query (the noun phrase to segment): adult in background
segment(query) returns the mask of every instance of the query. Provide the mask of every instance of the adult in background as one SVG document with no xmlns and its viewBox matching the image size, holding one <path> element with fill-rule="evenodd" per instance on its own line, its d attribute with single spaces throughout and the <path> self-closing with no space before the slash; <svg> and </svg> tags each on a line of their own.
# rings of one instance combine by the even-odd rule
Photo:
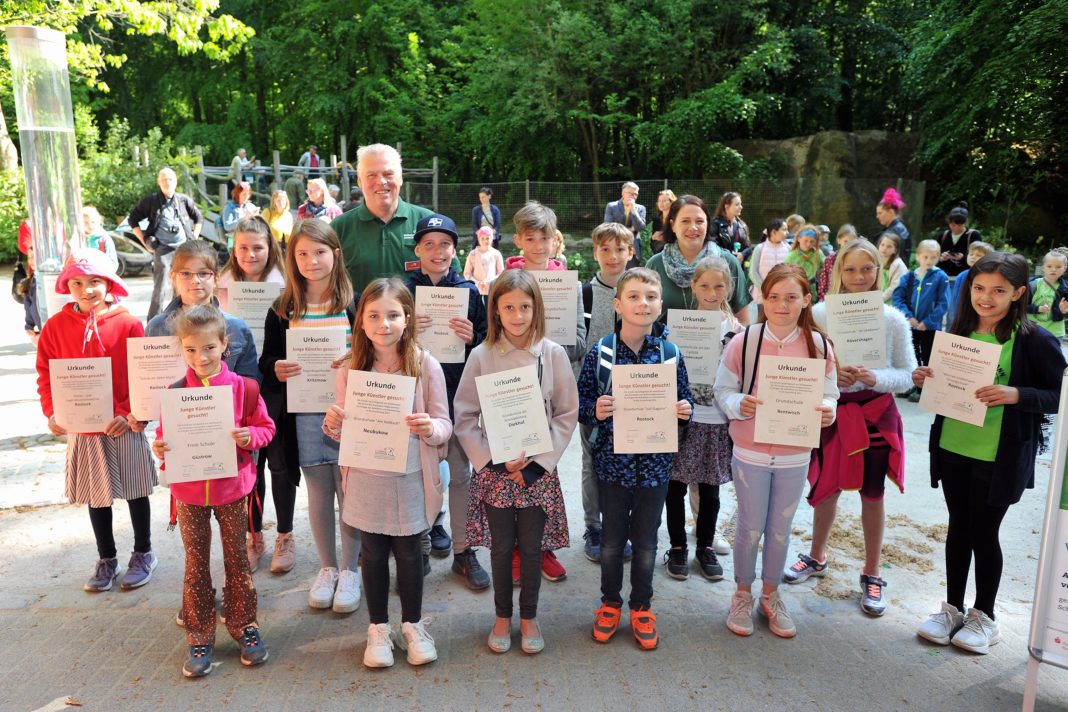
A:
<svg viewBox="0 0 1068 712">
<path fill-rule="evenodd" d="M 159 191 L 143 198 L 130 212 L 127 219 L 135 237 L 153 254 L 153 287 L 148 313 L 148 320 L 160 312 L 160 304 L 167 305 L 173 297 L 169 276 L 174 250 L 185 241 L 199 238 L 203 223 L 202 214 L 189 196 L 176 192 L 177 176 L 173 169 L 165 167 L 159 171 L 157 179 Z M 144 229 L 139 224 L 144 221 L 148 221 Z"/>
<path fill-rule="evenodd" d="M 287 192 L 283 190 L 277 190 L 272 193 L 270 205 L 262 214 L 269 226 L 273 237 L 279 244 L 284 253 L 287 241 L 292 231 L 294 224 L 293 212 L 290 208 Z"/>
<path fill-rule="evenodd" d="M 252 191 L 250 183 L 241 180 L 231 191 L 231 200 L 225 204 L 221 218 L 223 231 L 227 237 L 227 248 L 232 247 L 232 236 L 237 225 L 243 218 L 260 215 L 260 208 L 251 201 Z"/>
<path fill-rule="evenodd" d="M 705 257 L 720 257 L 727 262 L 734 287 L 728 301 L 737 319 L 744 325 L 749 323 L 748 305 L 751 301 L 745 277 L 739 262 L 729 251 L 720 248 L 713 239 L 709 230 L 709 218 L 703 201 L 696 196 L 685 195 L 673 201 L 664 230 L 665 247 L 662 252 L 651 257 L 645 266 L 657 272 L 661 279 L 663 308 L 660 321 L 666 321 L 668 309 L 698 309 L 691 286 L 691 282 L 697 263 Z"/>
<path fill-rule="evenodd" d="M 901 244 L 899 256 L 907 267 L 910 263 L 911 245 L 911 240 L 909 231 L 899 216 L 900 212 L 904 209 L 905 204 L 899 192 L 894 187 L 888 187 L 876 207 L 876 219 L 882 227 L 884 232 L 888 231 L 896 234 L 900 238 Z"/>
<path fill-rule="evenodd" d="M 408 272 L 419 269 L 420 262 L 414 251 L 414 235 L 418 223 L 422 218 L 435 214 L 428 209 L 405 202 L 399 196 L 403 180 L 400 154 L 391 146 L 384 144 L 372 144 L 358 148 L 356 166 L 358 183 L 364 197 L 362 204 L 333 221 L 332 226 L 339 238 L 346 267 L 354 288 L 359 292 L 372 280 L 380 277 L 401 276 L 406 278 Z M 459 272 L 461 268 L 455 257 L 453 267 Z"/>
<path fill-rule="evenodd" d="M 659 254 L 664 248 L 663 231 L 667 221 L 667 217 L 671 206 L 677 197 L 670 189 L 666 189 L 659 192 L 657 200 L 657 211 L 653 216 L 649 224 L 651 232 L 650 237 L 651 250 L 653 254 Z"/>
<path fill-rule="evenodd" d="M 966 202 L 962 201 L 952 208 L 947 215 L 948 229 L 943 231 L 938 238 L 939 245 L 942 251 L 938 265 L 950 278 L 955 278 L 968 267 L 966 259 L 970 244 L 983 240 L 979 231 L 967 227 L 969 216 Z"/>
<path fill-rule="evenodd" d="M 492 248 L 498 248 L 500 240 L 501 220 L 501 214 L 499 208 L 491 203 L 493 193 L 491 188 L 484 186 L 479 190 L 479 204 L 472 209 L 472 230 L 475 234 L 473 238 L 475 249 L 479 246 L 477 234 L 481 227 L 487 226 L 493 229 Z"/>
<path fill-rule="evenodd" d="M 230 165 L 228 176 L 228 186 L 231 190 L 239 183 L 246 180 L 245 172 L 256 166 L 258 162 L 255 156 L 250 159 L 246 158 L 246 148 L 239 148 Z"/>
<path fill-rule="evenodd" d="M 628 268 L 640 265 L 642 261 L 640 234 L 645 228 L 646 222 L 646 207 L 637 203 L 639 188 L 634 182 L 628 181 L 621 186 L 621 199 L 607 203 L 605 210 L 603 223 L 619 223 L 630 229 L 634 237 L 634 255 L 628 264 Z"/>
<path fill-rule="evenodd" d="M 740 217 L 743 209 L 742 200 L 740 194 L 736 192 L 727 192 L 721 197 L 711 224 L 711 235 L 719 247 L 732 253 L 737 259 L 742 251 L 750 247 L 748 228 L 745 222 Z"/>
<path fill-rule="evenodd" d="M 305 173 L 308 178 L 315 178 L 320 175 L 321 163 L 321 158 L 318 154 L 318 149 L 316 145 L 310 145 L 308 149 L 300 158 L 298 162 L 298 166 L 306 169 Z"/>
<path fill-rule="evenodd" d="M 307 200 L 299 206 L 296 219 L 301 220 L 312 218 L 320 218 L 329 222 L 342 214 L 342 210 L 330 193 L 327 185 L 322 178 L 315 178 L 308 181 L 307 190 Z"/>
<path fill-rule="evenodd" d="M 292 176 L 285 181 L 284 186 L 284 190 L 288 198 L 288 203 L 295 218 L 297 207 L 304 203 L 307 198 L 307 193 L 304 182 L 304 176 L 303 171 L 294 171 Z"/>
<path fill-rule="evenodd" d="M 350 191 L 349 198 L 343 205 L 343 212 L 348 212 L 354 209 L 363 203 L 363 194 L 361 189 L 357 186 L 353 185 Z"/>
</svg>

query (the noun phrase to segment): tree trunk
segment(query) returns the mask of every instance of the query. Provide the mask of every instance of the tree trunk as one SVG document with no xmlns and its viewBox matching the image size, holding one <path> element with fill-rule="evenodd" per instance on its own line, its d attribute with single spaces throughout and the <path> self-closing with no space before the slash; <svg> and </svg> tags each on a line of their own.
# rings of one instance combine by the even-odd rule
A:
<svg viewBox="0 0 1068 712">
<path fill-rule="evenodd" d="M 5 118 L 1 106 L 0 108 L 0 172 L 16 171 L 18 168 L 18 151 L 9 135 Z"/>
</svg>

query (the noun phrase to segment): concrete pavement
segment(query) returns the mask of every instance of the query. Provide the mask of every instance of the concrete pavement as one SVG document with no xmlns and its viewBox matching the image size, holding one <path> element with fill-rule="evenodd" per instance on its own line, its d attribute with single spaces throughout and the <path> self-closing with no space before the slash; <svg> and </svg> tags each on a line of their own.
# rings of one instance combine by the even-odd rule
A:
<svg viewBox="0 0 1068 712">
<path fill-rule="evenodd" d="M 754 636 L 741 640 L 723 626 L 733 587 L 730 555 L 722 559 L 728 579 L 710 584 L 695 572 L 685 583 L 669 579 L 659 565 L 654 582 L 662 645 L 654 653 L 637 651 L 626 627 L 604 647 L 590 640 L 589 629 L 599 596 L 599 569 L 583 557 L 578 442 L 573 442 L 560 466 L 572 533 L 572 548 L 557 553 L 569 572 L 566 581 L 542 584 L 539 617 L 548 647 L 540 656 L 491 654 L 484 642 L 493 618 L 492 593 L 469 593 L 449 571 L 449 560 L 434 560 L 423 600 L 440 660 L 423 668 L 411 668 L 400 654 L 394 668 L 371 672 L 361 665 L 368 620 L 365 607 L 348 616 L 308 609 L 305 595 L 318 567 L 308 526 L 304 493 L 298 494 L 296 570 L 276 577 L 263 568 L 254 576 L 260 595 L 260 621 L 271 659 L 259 669 L 242 669 L 237 649 L 220 626 L 214 674 L 197 682 L 183 679 L 179 671 L 187 651 L 183 633 L 173 623 L 180 600 L 183 557 L 179 533 L 166 531 L 167 491 L 160 487 L 153 496 L 154 548 L 162 561 L 150 584 L 136 591 L 89 595 L 80 589 L 96 557 L 86 510 L 63 503 L 63 446 L 48 435 L 36 396 L 33 350 L 21 335 L 21 307 L 6 299 L 0 309 L 0 431 L 0 651 L 0 710 L 64 710 L 69 698 L 87 710 L 195 709 L 225 706 L 253 710 L 411 709 L 416 710 L 646 709 L 781 710 L 1016 710 L 1021 706 L 1031 605 L 1049 458 L 1039 464 L 1036 489 L 1010 510 L 1002 529 L 1005 565 L 998 610 L 1004 640 L 985 657 L 920 642 L 914 631 L 944 596 L 942 547 L 946 514 L 940 491 L 927 486 L 926 439 L 931 416 L 901 400 L 909 456 L 906 494 L 887 492 L 886 580 L 890 609 L 882 619 L 871 619 L 860 612 L 857 579 L 862 554 L 857 496 L 844 495 L 828 575 L 782 591 L 799 629 L 797 639 L 778 640 L 758 616 Z M 1068 707 L 1068 671 L 1042 666 L 1038 710 Z M 123 565 L 133 543 L 128 514 L 121 501 L 115 508 L 115 530 Z M 790 553 L 806 549 L 812 508 L 801 502 Z M 150 280 L 135 277 L 131 311 L 144 317 Z M 723 523 L 734 509 L 732 488 L 723 488 Z M 221 580 L 221 556 L 216 549 L 214 573 Z M 488 568 L 488 553 L 480 550 L 480 561 Z M 390 610 L 399 618 L 396 598 Z"/>
</svg>

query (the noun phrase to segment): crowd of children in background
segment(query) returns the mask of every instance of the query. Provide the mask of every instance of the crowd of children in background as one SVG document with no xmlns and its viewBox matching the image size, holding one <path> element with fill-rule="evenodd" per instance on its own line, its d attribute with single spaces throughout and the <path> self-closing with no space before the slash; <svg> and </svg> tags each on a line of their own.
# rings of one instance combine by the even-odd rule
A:
<svg viewBox="0 0 1068 712">
<path fill-rule="evenodd" d="M 439 657 L 423 614 L 423 582 L 431 555 L 453 556 L 452 569 L 471 590 L 493 589 L 495 619 L 486 641 L 493 652 L 512 648 L 513 586 L 519 586 L 520 648 L 531 655 L 547 646 L 538 620 L 540 580 L 561 581 L 567 572 L 552 552 L 570 544 L 558 464 L 577 427 L 580 432 L 584 554 L 600 567 L 600 601 L 591 630 L 594 641 L 608 644 L 622 623 L 624 563 L 630 561 L 629 624 L 637 646 L 650 651 L 661 643 L 652 604 L 659 529 L 665 511 L 670 545 L 663 557 L 668 577 L 685 580 L 691 568 L 685 528 L 687 492 L 694 512 L 696 569 L 711 582 L 725 577 L 720 557 L 731 552 L 736 588 L 725 621 L 731 632 L 748 637 L 757 607 L 776 636 L 793 637 L 798 630 L 778 588 L 828 573 L 828 545 L 841 491 L 860 492 L 865 559 L 859 574 L 862 610 L 877 617 L 887 611 L 881 567 L 886 479 L 904 492 L 904 436 L 895 394 L 916 402 L 926 380 L 940 377 L 928 366 L 937 330 L 1002 345 L 997 381 L 975 394 L 989 408 L 982 427 L 937 416 L 931 431 L 931 478 L 944 489 L 949 519 L 946 602 L 917 632 L 930 641 L 984 653 L 1001 638 L 993 609 L 1002 568 L 997 528 L 1030 481 L 1043 415 L 1056 411 L 1068 301 L 1068 253 L 1051 251 L 1033 278 L 1023 257 L 997 252 L 969 227 L 967 205 L 952 207 L 942 233 L 911 248 L 900 195 L 888 188 L 875 211 L 884 232 L 867 240 L 849 223 L 839 227 L 833 252 L 829 229 L 796 215 L 769 221 L 758 244 L 717 246 L 701 201 L 685 195 L 661 210 L 666 248 L 645 267 L 626 268 L 634 256 L 633 235 L 625 226 L 605 222 L 591 233 L 597 271 L 579 291 L 575 339 L 564 347 L 547 338 L 546 307 L 533 272 L 567 269 L 554 211 L 530 202 L 514 215 L 516 256 L 503 260 L 490 227 L 481 227 L 461 275 L 453 266 L 460 238 L 453 220 L 439 214 L 421 220 L 413 234 L 416 265 L 406 279 L 380 278 L 353 290 L 337 236 L 327 221 L 311 218 L 283 227 L 255 214 L 234 222 L 232 255 L 221 271 L 209 243 L 193 240 L 178 246 L 170 272 L 176 298 L 144 327 L 120 303 L 128 294 L 111 241 L 93 208 L 85 209 L 87 247 L 72 253 L 55 287 L 74 299 L 42 326 L 36 313 L 32 244 L 24 246 L 29 274 L 17 287 L 26 305 L 26 331 L 37 346 L 38 390 L 51 433 L 66 435 L 55 417 L 50 374 L 53 359 L 99 357 L 111 359 L 114 418 L 94 434 L 69 434 L 65 492 L 72 503 L 87 504 L 98 555 L 86 591 L 144 586 L 159 563 L 151 547 L 149 496 L 166 466 L 168 422 L 159 421 L 151 448 L 129 404 L 126 339 L 174 335 L 189 369 L 171 388 L 231 387 L 238 472 L 222 480 L 172 483 L 172 523 L 178 521 L 186 553 L 180 623 L 190 648 L 182 674 L 196 678 L 210 673 L 215 652 L 215 590 L 210 577 L 210 518 L 219 521 L 225 572 L 222 619 L 248 667 L 267 661 L 252 577 L 264 553 L 263 504 L 268 468 L 279 529 L 269 570 L 280 575 L 295 567 L 294 512 L 298 484 L 307 486 L 309 521 L 320 567 L 307 595 L 309 606 L 351 614 L 366 596 L 370 622 L 363 660 L 368 668 L 393 665 L 395 644 L 415 666 Z M 416 378 L 405 472 L 339 466 L 339 449 L 349 369 Z M 678 452 L 622 454 L 613 450 L 613 368 L 626 364 L 671 365 L 677 373 Z M 757 442 L 753 418 L 761 404 L 756 372 L 761 354 L 818 359 L 823 363 L 823 401 L 811 417 L 823 430 L 816 449 Z M 536 367 L 551 438 L 550 452 L 493 463 L 475 379 L 522 366 Z M 286 333 L 311 327 L 344 328 L 348 355 L 335 363 L 337 401 L 319 413 L 289 412 L 286 382 L 302 374 L 302 364 L 286 357 Z M 887 365 L 877 369 L 839 361 L 828 334 L 827 295 L 880 292 L 887 335 Z M 661 268 L 691 308 L 720 314 L 722 356 L 715 378 L 694 384 L 667 327 Z M 422 286 L 468 289 L 468 312 L 447 324 L 465 346 L 462 362 L 440 364 L 419 342 L 432 319 L 415 313 L 415 296 Z M 230 290 L 239 282 L 274 282 L 282 292 L 260 325 L 228 314 Z M 807 482 L 814 516 L 811 548 L 787 566 L 792 521 Z M 133 552 L 124 574 L 117 555 L 111 512 L 114 499 L 126 499 L 134 532 Z M 733 551 L 716 536 L 722 486 L 733 482 L 738 506 Z M 397 633 L 389 623 L 389 556 L 394 557 L 402 620 Z M 964 593 L 973 557 L 977 591 L 973 608 L 964 607 Z M 745 316 L 746 274 L 758 323 Z M 762 546 L 761 591 L 754 597 L 757 552 Z M 479 564 L 476 547 L 489 548 L 490 575 Z M 259 351 L 250 326 L 263 335 Z"/>
</svg>

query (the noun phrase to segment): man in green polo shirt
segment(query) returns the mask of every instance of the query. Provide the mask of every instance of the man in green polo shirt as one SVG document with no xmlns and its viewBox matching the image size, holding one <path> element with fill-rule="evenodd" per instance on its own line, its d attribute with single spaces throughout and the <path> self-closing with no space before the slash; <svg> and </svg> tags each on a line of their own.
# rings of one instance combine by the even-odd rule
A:
<svg viewBox="0 0 1068 712">
<path fill-rule="evenodd" d="M 414 251 L 414 234 L 419 220 L 434 213 L 425 208 L 407 203 L 398 197 L 403 181 L 400 155 L 393 147 L 383 144 L 373 144 L 360 147 L 357 153 L 357 182 L 364 195 L 364 204 L 334 219 L 332 226 L 339 238 L 346 267 L 354 288 L 360 293 L 374 278 L 396 276 L 404 277 L 408 272 L 419 269 L 420 262 Z M 454 268 L 459 272 L 461 268 L 458 260 L 454 259 Z"/>
</svg>

